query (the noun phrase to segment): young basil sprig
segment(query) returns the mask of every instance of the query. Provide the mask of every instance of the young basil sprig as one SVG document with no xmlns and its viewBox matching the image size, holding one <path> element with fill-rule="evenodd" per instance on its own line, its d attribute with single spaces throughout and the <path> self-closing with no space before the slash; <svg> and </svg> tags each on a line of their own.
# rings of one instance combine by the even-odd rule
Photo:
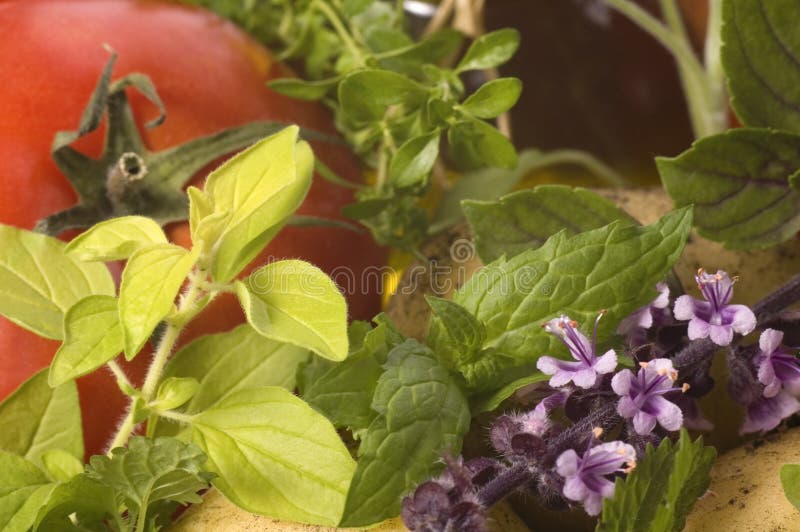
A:
<svg viewBox="0 0 800 532">
<path fill-rule="evenodd" d="M 36 374 L 0 405 L 0 460 L 9 476 L 0 482 L 0 527 L 49 530 L 74 517 L 80 526 L 125 531 L 158 529 L 179 503 L 200 501 L 197 493 L 212 479 L 220 491 L 245 509 L 279 518 L 328 525 L 339 523 L 355 465 L 331 423 L 292 393 L 297 366 L 308 358 L 310 351 L 328 360 L 342 360 L 348 352 L 345 300 L 330 279 L 316 267 L 298 260 L 276 261 L 257 270 L 245 280 L 233 280 L 283 226 L 303 200 L 310 185 L 314 160 L 309 145 L 298 139 L 298 127 L 289 127 L 234 157 L 210 176 L 203 190 L 189 189 L 193 246 L 189 251 L 168 242 L 157 222 L 133 215 L 97 224 L 67 245 L 48 236 L 0 225 L 0 285 L 4 294 L 0 312 L 11 320 L 43 336 L 63 341 L 49 369 Z M 108 457 L 94 457 L 85 472 L 81 461 L 84 452 L 75 378 L 108 366 L 132 403 L 111 444 Z M 220 293 L 237 293 L 249 322 L 232 331 L 198 339 L 171 359 L 182 330 Z M 142 387 L 135 387 L 114 360 L 121 351 L 129 361 L 139 355 L 150 338 L 157 338 L 153 359 Z M 127 260 L 117 297 L 111 274 L 99 261 Z M 149 439 L 131 438 L 136 428 L 146 420 Z M 275 481 L 292 470 L 291 482 Z"/>
</svg>

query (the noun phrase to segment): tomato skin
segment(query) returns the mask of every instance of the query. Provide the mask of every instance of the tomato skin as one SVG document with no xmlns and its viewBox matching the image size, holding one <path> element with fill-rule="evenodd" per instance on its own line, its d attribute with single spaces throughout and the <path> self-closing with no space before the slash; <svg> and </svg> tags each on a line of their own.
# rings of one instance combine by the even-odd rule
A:
<svg viewBox="0 0 800 532">
<path fill-rule="evenodd" d="M 280 96 L 265 87 L 266 80 L 289 74 L 266 50 L 236 27 L 205 10 L 153 1 L 103 0 L 0 0 L 0 61 L 6 82 L 0 86 L 0 222 L 29 229 L 41 218 L 76 204 L 76 195 L 49 156 L 54 133 L 75 128 L 109 54 L 101 47 L 105 42 L 119 54 L 113 80 L 135 71 L 149 75 L 167 109 L 167 120 L 158 128 L 140 131 L 149 150 L 163 149 L 226 128 L 257 120 L 281 121 L 331 133 L 335 131 L 327 111 L 321 106 Z M 328 272 L 345 265 L 356 273 L 385 264 L 385 254 L 367 235 L 330 227 L 301 228 L 288 227 L 269 245 L 262 257 L 306 259 Z M 0 399 L 7 395 L 35 371 L 48 365 L 59 343 L 41 339 L 0 317 Z M 79 380 L 87 455 L 101 452 L 126 404 L 109 371 L 101 370 Z M 352 192 L 317 177 L 299 213 L 341 219 L 340 208 L 352 201 Z M 226 330 L 243 320 L 237 301 L 222 296 L 187 330 L 183 342 L 201 334 Z M 361 175 L 358 163 L 344 147 L 316 142 L 314 154 L 341 176 L 357 181 Z M 347 297 L 351 317 L 368 319 L 379 310 L 380 300 L 376 286 L 367 292 Z M 158 111 L 138 93 L 128 90 L 132 110 L 139 125 L 155 117 Z M 103 128 L 76 142 L 75 148 L 94 158 L 102 153 Z M 124 367 L 134 382 L 140 382 L 150 359 L 145 352 Z M 190 245 L 186 223 L 169 226 L 168 234 L 177 244 Z M 197 175 L 193 183 L 202 183 L 203 175 Z"/>
</svg>

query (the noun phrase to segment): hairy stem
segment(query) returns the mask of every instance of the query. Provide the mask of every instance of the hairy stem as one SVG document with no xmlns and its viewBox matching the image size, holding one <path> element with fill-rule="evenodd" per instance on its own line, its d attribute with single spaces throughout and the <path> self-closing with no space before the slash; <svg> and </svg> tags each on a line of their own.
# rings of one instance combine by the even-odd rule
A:
<svg viewBox="0 0 800 532">
<path fill-rule="evenodd" d="M 506 469 L 495 478 L 489 482 L 478 491 L 478 496 L 480 500 L 486 507 L 490 507 L 498 502 L 513 492 L 518 488 L 533 480 L 533 476 L 527 465 L 523 464 L 516 464 Z"/>
</svg>

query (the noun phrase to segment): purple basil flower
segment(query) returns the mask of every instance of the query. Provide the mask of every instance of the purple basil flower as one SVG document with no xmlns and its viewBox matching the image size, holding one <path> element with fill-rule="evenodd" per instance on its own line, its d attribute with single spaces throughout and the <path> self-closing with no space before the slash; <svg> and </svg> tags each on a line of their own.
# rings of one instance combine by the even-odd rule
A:
<svg viewBox="0 0 800 532">
<path fill-rule="evenodd" d="M 669 288 L 666 283 L 661 282 L 656 285 L 656 290 L 660 293 L 652 302 L 645 306 L 638 309 L 622 321 L 618 327 L 617 332 L 622 335 L 628 335 L 640 329 L 649 329 L 654 324 L 654 315 L 668 317 L 670 313 L 669 308 Z"/>
<path fill-rule="evenodd" d="M 569 362 L 547 356 L 541 356 L 537 362 L 537 368 L 547 375 L 552 375 L 548 385 L 552 387 L 560 387 L 572 381 L 576 386 L 586 389 L 594 386 L 598 375 L 613 372 L 617 364 L 617 357 L 614 350 L 609 350 L 600 357 L 596 357 L 597 324 L 604 313 L 600 313 L 595 323 L 592 343 L 577 328 L 577 323 L 565 315 L 547 322 L 544 326 L 546 331 L 558 337 L 566 345 L 576 362 Z"/>
<path fill-rule="evenodd" d="M 542 399 L 534 409 L 520 414 L 508 414 L 498 417 L 493 423 L 490 433 L 490 441 L 497 452 L 508 455 L 522 455 L 530 459 L 534 460 L 546 450 L 543 439 L 544 434 L 553 426 L 547 414 L 552 410 L 564 404 L 568 396 L 566 392 L 556 392 Z"/>
<path fill-rule="evenodd" d="M 676 300 L 674 308 L 674 317 L 679 320 L 690 320 L 688 327 L 688 338 L 692 340 L 709 337 L 716 345 L 727 346 L 732 342 L 734 332 L 744 335 L 748 334 L 755 328 L 756 319 L 752 311 L 746 305 L 729 305 L 733 292 L 733 285 L 736 279 L 731 279 L 725 271 L 718 270 L 716 274 L 708 274 L 701 268 L 695 278 L 706 301 L 697 300 L 688 295 L 682 295 Z"/>
<path fill-rule="evenodd" d="M 682 426 L 683 416 L 679 406 L 663 397 L 666 393 L 676 391 L 685 391 L 687 384 L 682 388 L 673 387 L 673 383 L 677 378 L 677 373 L 674 369 L 671 360 L 662 358 L 640 363 L 641 367 L 636 375 L 627 369 L 621 371 L 613 377 L 611 385 L 615 393 L 621 396 L 617 406 L 618 413 L 626 419 L 633 418 L 633 426 L 638 435 L 647 435 L 655 428 L 656 422 L 669 431 L 676 431 Z"/>
<path fill-rule="evenodd" d="M 800 395 L 800 359 L 784 350 L 781 345 L 784 333 L 773 329 L 766 329 L 761 334 L 759 340 L 760 351 L 755 360 L 758 371 L 758 379 L 765 387 L 763 394 L 767 398 L 776 396 L 782 388 L 794 396 Z"/>
<path fill-rule="evenodd" d="M 791 415 L 800 411 L 800 402 L 784 390 L 780 390 L 777 394 L 771 397 L 762 397 L 747 406 L 747 412 L 745 420 L 740 430 L 741 434 L 754 432 L 771 430 L 778 426 L 783 419 Z"/>
<path fill-rule="evenodd" d="M 565 497 L 574 501 L 582 502 L 586 511 L 590 515 L 598 515 L 602 509 L 602 499 L 612 497 L 614 493 L 614 482 L 606 477 L 621 472 L 629 472 L 635 465 L 636 454 L 633 447 L 620 441 L 615 441 L 601 444 L 591 448 L 580 457 L 572 448 L 564 452 L 558 457 L 556 464 L 556 470 L 565 480 L 563 491 Z"/>
</svg>

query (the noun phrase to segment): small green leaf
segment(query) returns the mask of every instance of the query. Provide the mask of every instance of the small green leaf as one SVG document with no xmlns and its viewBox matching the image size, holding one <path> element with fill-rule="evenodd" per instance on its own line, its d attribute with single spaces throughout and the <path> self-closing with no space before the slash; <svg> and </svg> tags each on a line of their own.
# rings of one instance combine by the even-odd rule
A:
<svg viewBox="0 0 800 532">
<path fill-rule="evenodd" d="M 473 416 L 485 412 L 490 412 L 495 410 L 507 399 L 523 387 L 533 384 L 549 380 L 551 375 L 546 375 L 539 372 L 530 372 L 529 374 L 508 383 L 498 390 L 470 397 L 470 408 Z"/>
<path fill-rule="evenodd" d="M 299 99 L 312 101 L 324 98 L 328 92 L 335 88 L 342 78 L 339 77 L 329 79 L 316 81 L 309 81 L 298 78 L 282 78 L 269 82 L 268 85 L 274 91 L 287 96 Z"/>
<path fill-rule="evenodd" d="M 39 465 L 44 452 L 54 449 L 61 449 L 82 460 L 84 453 L 80 406 L 78 400 L 77 386 L 72 381 L 55 388 L 49 386 L 47 380 L 47 369 L 38 372 L 26 381 L 0 404 L 0 427 L 4 427 L 0 434 L 0 449 L 20 455 Z"/>
<path fill-rule="evenodd" d="M 611 201 L 589 190 L 559 185 L 543 185 L 531 190 L 518 191 L 493 202 L 477 201 L 465 201 L 462 205 L 464 213 L 471 226 L 478 254 L 485 263 L 493 261 L 504 255 L 512 257 L 526 250 L 540 246 L 552 235 L 564 229 L 569 236 L 588 230 L 598 228 L 620 219 L 635 225 L 636 221 Z"/>
<path fill-rule="evenodd" d="M 136 356 L 157 326 L 173 309 L 175 297 L 195 262 L 195 256 L 188 251 L 178 246 L 170 244 L 162 244 L 141 249 L 132 255 L 123 272 L 120 289 L 119 306 L 119 316 L 123 333 L 126 359 L 131 360 Z"/>
<path fill-rule="evenodd" d="M 44 468 L 51 479 L 57 482 L 65 482 L 82 473 L 84 469 L 83 461 L 78 459 L 73 455 L 61 449 L 50 449 L 42 454 L 41 459 Z"/>
<path fill-rule="evenodd" d="M 7 532 L 24 532 L 30 529 L 35 522 L 38 511 L 47 499 L 52 490 L 53 486 L 41 470 L 32 463 L 24 458 L 10 452 L 0 451 L 0 507 L 0 530 Z"/>
<path fill-rule="evenodd" d="M 348 350 L 346 302 L 334 283 L 325 273 L 308 263 L 298 260 L 286 260 L 269 264 L 253 272 L 247 282 L 235 281 L 236 291 L 249 322 L 255 330 L 268 338 L 289 343 L 312 350 L 320 356 L 333 360 L 343 360 L 347 355 Z"/>
<path fill-rule="evenodd" d="M 108 518 L 115 521 L 120 518 L 118 505 L 115 499 L 115 493 L 104 485 L 89 478 L 85 474 L 81 474 L 64 483 L 55 485 L 47 498 L 40 506 L 33 529 L 43 531 L 106 530 L 104 521 Z"/>
<path fill-rule="evenodd" d="M 414 42 L 377 54 L 378 63 L 383 69 L 412 74 L 416 74 L 424 68 L 457 51 L 463 41 L 463 36 L 460 32 L 447 27 L 430 35 L 418 42 Z"/>
<path fill-rule="evenodd" d="M 485 34 L 474 41 L 456 68 L 457 73 L 469 70 L 484 70 L 498 66 L 508 61 L 518 49 L 520 42 L 520 35 L 517 30 L 507 28 Z"/>
<path fill-rule="evenodd" d="M 489 82 L 483 85 L 462 104 L 462 109 L 476 118 L 489 119 L 494 118 L 511 109 L 519 98 L 522 90 L 522 82 L 516 78 L 501 78 Z"/>
<path fill-rule="evenodd" d="M 187 377 L 183 378 L 174 377 L 170 377 L 163 380 L 159 386 L 154 404 L 152 406 L 161 410 L 171 410 L 179 407 L 185 404 L 196 394 L 199 389 L 200 384 L 196 379 Z"/>
<path fill-rule="evenodd" d="M 391 182 L 397 187 L 404 188 L 422 185 L 426 183 L 434 164 L 438 157 L 440 132 L 436 130 L 430 133 L 417 136 L 410 139 L 401 145 L 392 159 L 389 173 Z"/>
<path fill-rule="evenodd" d="M 167 239 L 161 227 L 151 218 L 140 216 L 125 216 L 104 221 L 97 224 L 78 236 L 67 245 L 66 252 L 70 255 L 82 261 L 109 261 L 127 259 L 137 250 L 155 244 L 167 244 Z"/>
<path fill-rule="evenodd" d="M 793 506 L 799 510 L 800 510 L 800 464 L 786 464 L 781 467 L 780 474 L 781 483 L 786 497 Z"/>
<path fill-rule="evenodd" d="M 438 317 L 443 326 L 444 331 L 455 350 L 459 350 L 462 361 L 469 362 L 479 355 L 486 337 L 486 327 L 465 309 L 453 301 L 426 295 L 425 298 L 432 310 L 434 315 Z"/>
<path fill-rule="evenodd" d="M 691 148 L 675 158 L 657 158 L 657 165 L 665 188 L 678 206 L 693 204 L 695 208 L 695 224 L 700 234 L 712 240 L 723 242 L 727 247 L 740 249 L 761 248 L 774 245 L 793 237 L 800 229 L 800 193 L 791 185 L 800 173 L 800 136 L 763 129 L 737 129 L 699 140 Z"/>
<path fill-rule="evenodd" d="M 291 126 L 257 143 L 229 160 L 209 176 L 203 193 L 193 192 L 189 198 L 198 205 L 190 208 L 194 219 L 201 218 L 193 227 L 193 241 L 202 242 L 200 260 L 217 282 L 227 282 L 234 278 L 264 247 L 284 225 L 302 202 L 310 186 L 313 170 L 313 155 L 308 144 L 298 140 L 298 127 Z"/>
<path fill-rule="evenodd" d="M 467 168 L 475 168 L 488 165 L 506 168 L 514 168 L 517 164 L 517 156 L 516 151 L 512 143 L 496 129 L 487 123 L 479 120 L 461 120 L 448 129 L 448 141 L 451 147 L 453 160 Z"/>
<path fill-rule="evenodd" d="M 687 431 L 682 429 L 678 443 L 674 445 L 668 437 L 663 440 L 657 449 L 648 444 L 644 458 L 625 479 L 616 479 L 614 498 L 604 500 L 603 511 L 597 530 L 606 532 L 676 532 L 683 530 L 686 517 L 697 499 L 705 493 L 710 483 L 710 471 L 716 456 L 716 449 L 703 445 L 702 437 L 692 442 Z"/>
<path fill-rule="evenodd" d="M 346 76 L 339 85 L 338 94 L 342 109 L 348 118 L 354 122 L 368 122 L 378 120 L 383 117 L 390 106 L 402 104 L 412 106 L 420 105 L 425 101 L 427 94 L 427 89 L 406 76 L 386 70 L 376 70 L 367 69 L 354 72 Z"/>
<path fill-rule="evenodd" d="M 213 483 L 229 500 L 246 510 L 276 518 L 335 527 L 341 517 L 347 491 L 355 465 L 347 450 L 330 422 L 298 398 L 282 388 L 265 387 L 239 391 L 225 398 L 214 407 L 195 416 L 193 423 L 193 439 L 208 455 L 208 468 L 219 475 Z"/>
<path fill-rule="evenodd" d="M 124 344 L 122 329 L 120 323 L 116 297 L 104 295 L 96 295 L 87 297 L 79 301 L 68 310 L 64 319 L 64 341 L 56 353 L 50 366 L 48 380 L 50 386 L 55 387 L 93 371 L 111 360 L 122 352 Z"/>
<path fill-rule="evenodd" d="M 800 42 L 798 38 L 796 21 L 800 18 L 800 6 L 793 0 L 728 0 L 722 3 L 723 19 L 721 60 L 728 78 L 728 86 L 733 99 L 731 104 L 744 125 L 774 128 L 800 134 Z"/>
<path fill-rule="evenodd" d="M 670 213 L 646 228 L 617 223 L 569 237 L 562 231 L 549 239 L 539 248 L 526 251 L 508 260 L 501 258 L 478 270 L 453 297 L 453 301 L 463 307 L 487 327 L 482 356 L 472 362 L 465 362 L 460 349 L 453 346 L 444 324 L 436 315 L 432 319 L 427 342 L 436 353 L 465 377 L 473 393 L 492 392 L 508 383 L 529 374 L 527 368 L 521 375 L 514 372 L 502 379 L 503 369 L 533 365 L 540 355 L 561 353 L 564 345 L 541 328 L 542 323 L 563 313 L 582 324 L 593 323 L 600 309 L 608 312 L 599 324 L 598 341 L 602 342 L 610 338 L 619 322 L 630 313 L 654 299 L 656 282 L 663 280 L 682 251 L 691 227 L 691 208 L 683 208 Z"/>
<path fill-rule="evenodd" d="M 348 527 L 370 525 L 398 514 L 402 497 L 411 489 L 437 472 L 441 467 L 440 459 L 445 452 L 457 456 L 470 422 L 469 406 L 461 390 L 429 349 L 413 340 L 408 340 L 390 352 L 386 368 L 377 385 L 372 407 L 378 414 L 364 435 L 359 450 L 358 466 L 349 491 L 344 516 L 339 526 Z"/>
<path fill-rule="evenodd" d="M 87 296 L 95 294 L 115 295 L 115 284 L 104 264 L 87 264 L 73 260 L 64 254 L 64 243 L 54 238 L 5 225 L 0 225 L 0 247 L 3 251 L 0 261 L 0 313 L 11 321 L 45 338 L 62 339 L 64 314 L 74 303 Z"/>
</svg>

